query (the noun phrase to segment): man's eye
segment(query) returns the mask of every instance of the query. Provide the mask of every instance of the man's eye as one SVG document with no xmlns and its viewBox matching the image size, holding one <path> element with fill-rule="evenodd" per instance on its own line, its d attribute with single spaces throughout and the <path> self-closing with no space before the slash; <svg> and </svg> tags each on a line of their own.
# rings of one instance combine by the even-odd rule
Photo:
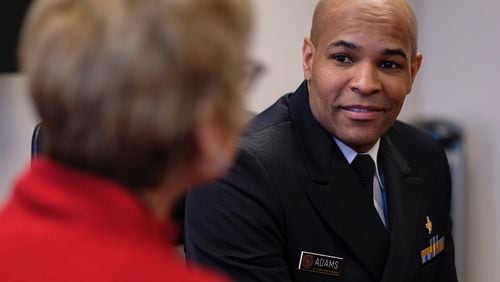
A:
<svg viewBox="0 0 500 282">
<path fill-rule="evenodd" d="M 343 63 L 352 63 L 353 61 L 346 55 L 334 55 L 333 58 L 337 61 Z"/>
<path fill-rule="evenodd" d="M 389 69 L 395 69 L 400 68 L 400 65 L 394 62 L 389 61 L 385 61 L 383 62 L 382 62 L 380 66 L 382 67 L 380 68 Z"/>
</svg>

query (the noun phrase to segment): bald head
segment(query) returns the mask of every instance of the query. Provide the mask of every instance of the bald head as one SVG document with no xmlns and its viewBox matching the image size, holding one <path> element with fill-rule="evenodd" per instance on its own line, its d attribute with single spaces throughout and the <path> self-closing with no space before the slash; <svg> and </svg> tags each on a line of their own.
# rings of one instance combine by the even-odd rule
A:
<svg viewBox="0 0 500 282">
<path fill-rule="evenodd" d="M 320 0 L 317 5 L 314 12 L 310 36 L 313 43 L 317 44 L 321 35 L 329 24 L 335 23 L 335 19 L 340 15 L 353 11 L 361 16 L 367 14 L 375 15 L 382 20 L 393 23 L 395 28 L 400 29 L 407 37 L 413 54 L 417 53 L 417 24 L 415 15 L 406 0 Z"/>
</svg>

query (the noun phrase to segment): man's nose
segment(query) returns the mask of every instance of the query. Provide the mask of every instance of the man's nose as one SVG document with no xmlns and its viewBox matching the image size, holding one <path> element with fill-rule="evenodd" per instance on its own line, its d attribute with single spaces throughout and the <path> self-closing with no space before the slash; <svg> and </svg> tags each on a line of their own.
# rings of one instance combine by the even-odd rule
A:
<svg viewBox="0 0 500 282">
<path fill-rule="evenodd" d="M 371 95 L 379 92 L 382 88 L 378 70 L 377 66 L 374 65 L 368 62 L 360 62 L 357 67 L 354 71 L 353 78 L 351 82 L 351 90 L 356 93 L 362 95 Z"/>
</svg>

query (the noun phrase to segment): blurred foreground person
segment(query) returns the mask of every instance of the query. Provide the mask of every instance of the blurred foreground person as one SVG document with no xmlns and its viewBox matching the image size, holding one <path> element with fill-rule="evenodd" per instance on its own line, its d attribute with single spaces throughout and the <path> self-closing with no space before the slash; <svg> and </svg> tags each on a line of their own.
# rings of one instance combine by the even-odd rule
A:
<svg viewBox="0 0 500 282">
<path fill-rule="evenodd" d="M 250 26 L 250 17 L 246 1 L 238 0 L 87 0 L 40 0 L 33 4 L 24 26 L 21 41 L 21 66 L 28 78 L 30 93 L 44 126 L 43 151 L 47 153 L 35 161 L 30 169 L 17 181 L 12 197 L 0 213 L 0 281 L 226 281 L 215 274 L 188 266 L 176 257 L 172 247 L 175 231 L 168 217 L 173 202 L 190 186 L 218 177 L 231 165 L 235 151 L 236 137 L 243 118 L 241 90 L 247 68 L 245 52 Z"/>
</svg>

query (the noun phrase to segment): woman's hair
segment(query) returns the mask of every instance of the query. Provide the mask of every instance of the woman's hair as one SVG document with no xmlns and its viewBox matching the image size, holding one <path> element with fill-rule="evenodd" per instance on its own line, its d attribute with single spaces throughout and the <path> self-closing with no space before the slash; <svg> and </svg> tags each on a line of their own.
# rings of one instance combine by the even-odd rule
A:
<svg viewBox="0 0 500 282">
<path fill-rule="evenodd" d="M 62 163 L 116 180 L 136 190 L 157 185 L 168 168 L 190 162 L 199 153 L 193 134 L 195 118 L 202 106 L 215 113 L 222 128 L 233 129 L 239 125 L 242 109 L 241 85 L 246 65 L 246 45 L 250 27 L 250 17 L 247 2 L 242 0 L 38 0 L 32 5 L 22 32 L 20 54 L 21 68 L 27 75 L 34 104 L 43 122 L 44 134 L 43 146 L 48 156 Z"/>
</svg>

